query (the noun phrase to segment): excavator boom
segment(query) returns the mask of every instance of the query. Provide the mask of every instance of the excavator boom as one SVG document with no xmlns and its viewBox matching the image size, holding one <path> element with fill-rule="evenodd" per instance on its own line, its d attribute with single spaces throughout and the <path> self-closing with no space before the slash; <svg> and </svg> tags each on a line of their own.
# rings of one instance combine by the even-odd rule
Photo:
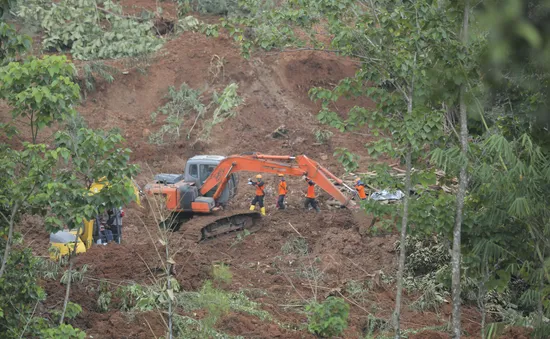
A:
<svg viewBox="0 0 550 339">
<path fill-rule="evenodd" d="M 251 154 L 239 155 L 230 156 L 221 161 L 203 184 L 200 190 L 201 195 L 204 195 L 218 185 L 218 187 L 213 197 L 216 201 L 223 191 L 232 173 L 244 171 L 251 172 L 283 174 L 289 176 L 302 176 L 306 175 L 327 193 L 337 200 L 344 206 L 350 205 L 350 198 L 346 197 L 329 179 L 333 179 L 336 183 L 344 186 L 352 192 L 354 190 L 344 184 L 342 180 L 337 177 L 317 162 L 304 155 L 295 156 L 287 156 L 267 155 L 256 153 Z"/>
</svg>

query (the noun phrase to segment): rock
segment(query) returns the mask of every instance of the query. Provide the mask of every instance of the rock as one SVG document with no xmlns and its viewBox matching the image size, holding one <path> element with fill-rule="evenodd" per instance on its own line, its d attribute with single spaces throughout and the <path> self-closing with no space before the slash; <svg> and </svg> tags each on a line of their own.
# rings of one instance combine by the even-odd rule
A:
<svg viewBox="0 0 550 339">
<path fill-rule="evenodd" d="M 294 144 L 299 144 L 304 142 L 305 140 L 306 139 L 302 137 L 298 137 L 294 140 Z"/>
<path fill-rule="evenodd" d="M 288 129 L 284 126 L 286 125 L 282 125 L 277 128 L 277 129 L 273 131 L 270 135 L 273 138 L 279 138 L 286 137 L 288 133 Z"/>
<path fill-rule="evenodd" d="M 273 268 L 269 268 L 267 269 L 263 272 L 271 275 L 273 275 L 277 273 L 277 269 Z"/>
</svg>

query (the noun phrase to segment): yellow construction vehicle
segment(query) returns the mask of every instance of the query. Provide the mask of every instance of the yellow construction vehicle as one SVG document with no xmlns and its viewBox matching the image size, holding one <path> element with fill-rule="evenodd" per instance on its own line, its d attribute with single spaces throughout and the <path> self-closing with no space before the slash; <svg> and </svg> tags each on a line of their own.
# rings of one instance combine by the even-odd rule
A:
<svg viewBox="0 0 550 339">
<path fill-rule="evenodd" d="M 76 229 L 59 231 L 55 233 L 50 233 L 50 247 L 58 249 L 50 252 L 51 259 L 57 259 L 60 257 L 68 254 L 75 250 L 77 254 L 85 252 L 94 244 L 105 244 L 112 241 L 120 244 L 122 237 L 121 231 L 122 221 L 122 217 L 124 217 L 124 210 L 120 206 L 106 209 L 96 216 L 95 220 L 88 220 L 84 221 L 82 227 Z M 101 178 L 92 184 L 89 190 L 92 195 L 101 191 L 108 183 L 105 178 Z M 135 200 L 141 207 L 140 198 L 140 188 L 134 183 Z M 107 224 L 111 229 L 107 231 L 104 229 Z"/>
</svg>

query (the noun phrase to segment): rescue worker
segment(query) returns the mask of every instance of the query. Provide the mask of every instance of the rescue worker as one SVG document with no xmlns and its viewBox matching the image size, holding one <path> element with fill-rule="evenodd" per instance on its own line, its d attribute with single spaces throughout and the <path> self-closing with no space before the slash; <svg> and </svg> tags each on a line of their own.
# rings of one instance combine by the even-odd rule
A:
<svg viewBox="0 0 550 339">
<path fill-rule="evenodd" d="M 365 190 L 365 185 L 358 176 L 355 180 L 355 184 L 354 188 L 356 189 L 358 195 L 361 200 L 366 200 L 367 198 L 367 196 Z"/>
<path fill-rule="evenodd" d="M 277 208 L 280 209 L 285 209 L 285 205 L 284 202 L 286 195 L 288 191 L 287 188 L 287 184 L 286 182 L 283 174 L 278 174 L 280 181 L 278 187 L 278 192 L 279 194 L 277 204 Z"/>
<path fill-rule="evenodd" d="M 265 216 L 266 214 L 264 204 L 264 198 L 265 194 L 264 189 L 265 188 L 264 183 L 262 180 L 262 177 L 259 173 L 256 177 L 257 181 L 253 182 L 249 179 L 248 185 L 249 184 L 255 186 L 256 188 L 255 196 L 251 203 L 250 209 L 252 212 L 255 208 L 256 203 L 258 203 L 260 207 L 261 214 Z"/>
<path fill-rule="evenodd" d="M 310 205 L 318 213 L 320 212 L 320 208 L 319 208 L 316 200 L 315 191 L 315 183 L 310 179 L 306 176 L 304 174 L 304 177 L 303 177 L 308 184 L 307 192 L 305 202 L 305 209 L 307 210 Z"/>
</svg>

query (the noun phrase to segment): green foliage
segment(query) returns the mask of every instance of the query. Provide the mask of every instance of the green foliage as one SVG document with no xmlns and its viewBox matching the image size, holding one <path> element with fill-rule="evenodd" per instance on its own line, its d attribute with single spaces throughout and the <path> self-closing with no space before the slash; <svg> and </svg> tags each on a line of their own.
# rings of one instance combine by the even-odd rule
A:
<svg viewBox="0 0 550 339">
<path fill-rule="evenodd" d="M 54 181 L 49 183 L 46 187 L 46 196 L 56 195 L 60 197 L 54 201 L 44 200 L 49 205 L 50 210 L 45 220 L 47 226 L 52 227 L 56 225 L 60 227 L 67 224 L 74 228 L 81 224 L 85 220 L 92 220 L 101 206 L 123 206 L 135 199 L 134 187 L 131 180 L 138 170 L 138 166 L 130 164 L 130 150 L 118 147 L 124 140 L 121 135 L 113 131 L 109 132 L 97 131 L 85 128 L 81 128 L 71 133 L 65 130 L 55 134 L 55 142 L 59 149 L 59 154 L 61 162 L 60 169 Z M 109 184 L 100 191 L 90 195 L 88 191 L 91 184 L 99 179 L 108 181 Z"/>
<path fill-rule="evenodd" d="M 450 237 L 456 211 L 456 200 L 454 195 L 445 193 L 419 189 L 418 191 L 421 196 L 417 199 L 412 199 L 410 204 L 411 206 L 410 215 L 411 224 L 415 225 L 414 233 L 421 235 L 429 235 L 435 232 L 444 236 Z M 463 219 L 469 219 L 469 215 L 465 215 Z"/>
<path fill-rule="evenodd" d="M 37 284 L 39 263 L 36 257 L 34 257 L 30 249 L 12 250 L 8 257 L 6 270 L 4 274 L 0 279 L 0 332 L 8 338 L 15 338 L 31 336 L 41 329 L 39 325 L 29 327 L 24 335 L 23 330 L 28 319 L 32 318 L 32 314 L 36 304 L 45 299 L 46 295 L 42 288 Z M 5 243 L 4 239 L 0 237 L 0 250 L 4 253 Z"/>
<path fill-rule="evenodd" d="M 86 333 L 78 328 L 73 328 L 71 325 L 63 324 L 58 327 L 46 329 L 40 332 L 41 338 L 50 339 L 64 338 L 73 339 L 86 339 Z"/>
<path fill-rule="evenodd" d="M 338 159 L 339 162 L 343 165 L 347 172 L 353 172 L 358 169 L 358 165 L 357 163 L 359 159 L 359 156 L 351 152 L 344 148 L 337 148 L 334 154 Z"/>
<path fill-rule="evenodd" d="M 225 15 L 230 14 L 238 9 L 238 0 L 196 0 L 196 7 L 199 12 L 217 15 Z"/>
<path fill-rule="evenodd" d="M 109 288 L 109 286 L 107 282 L 102 280 L 100 283 L 99 290 L 99 294 L 97 302 L 97 307 L 100 313 L 101 312 L 107 312 L 109 309 L 111 302 L 112 297 L 112 293 Z M 126 304 L 121 308 L 126 308 L 127 306 L 127 299 L 122 302 Z"/>
<path fill-rule="evenodd" d="M 68 319 L 73 319 L 77 317 L 78 315 L 82 313 L 82 307 L 78 304 L 69 301 L 65 312 L 65 318 Z M 51 314 L 54 323 L 59 323 L 59 322 L 61 318 L 61 310 L 53 310 Z"/>
<path fill-rule="evenodd" d="M 332 138 L 333 134 L 330 130 L 328 130 L 319 128 L 314 130 L 314 135 L 318 143 L 323 144 L 327 143 Z"/>
<path fill-rule="evenodd" d="M 80 270 L 76 269 L 72 270 L 66 270 L 63 274 L 60 281 L 61 283 L 67 285 L 69 282 L 69 278 L 72 284 L 73 283 L 78 283 L 82 282 L 87 271 L 87 265 L 83 265 L 80 269 Z"/>
<path fill-rule="evenodd" d="M 20 5 L 17 15 L 21 18 L 32 23 L 38 23 L 45 33 L 45 37 L 42 43 L 45 50 L 70 51 L 74 58 L 82 60 L 132 57 L 157 51 L 161 46 L 162 41 L 154 36 L 152 32 L 153 24 L 151 20 L 123 15 L 121 6 L 109 0 L 63 0 L 57 3 L 40 0 L 30 0 Z"/>
<path fill-rule="evenodd" d="M 285 242 L 281 248 L 281 250 L 285 255 L 294 254 L 299 256 L 303 256 L 309 254 L 309 249 L 307 241 L 305 238 L 292 236 Z"/>
<path fill-rule="evenodd" d="M 83 92 L 85 99 L 89 93 L 95 91 L 98 79 L 102 79 L 111 84 L 114 80 L 113 74 L 119 74 L 119 70 L 115 67 L 109 66 L 102 62 L 90 62 L 83 65 L 80 73 L 78 79 L 78 83 Z"/>
<path fill-rule="evenodd" d="M 227 119 L 235 117 L 237 114 L 236 108 L 243 103 L 243 99 L 237 94 L 238 86 L 236 83 L 232 83 L 226 87 L 221 94 L 213 92 L 212 103 L 217 106 L 214 111 L 211 119 L 209 119 L 204 123 L 204 127 L 200 133 L 200 139 L 204 140 L 208 140 L 213 127 L 226 121 Z"/>
<path fill-rule="evenodd" d="M 186 316 L 182 316 L 178 314 L 175 314 L 173 319 L 174 333 L 177 337 L 181 338 L 198 339 L 206 338 L 229 339 L 245 339 L 241 336 L 233 336 L 218 332 L 218 331 L 213 328 L 205 327 L 201 321 Z"/>
<path fill-rule="evenodd" d="M 191 133 L 201 118 L 203 122 L 203 127 L 199 134 L 198 140 L 208 140 L 213 127 L 224 122 L 224 121 L 237 115 L 235 108 L 243 102 L 242 98 L 238 96 L 237 92 L 238 86 L 234 83 L 227 86 L 221 94 L 214 92 L 212 96 L 212 101 L 205 106 L 202 102 L 202 92 L 190 88 L 187 84 L 183 83 L 178 91 L 173 87 L 169 87 L 169 102 L 159 109 L 151 114 L 151 119 L 155 122 L 159 114 L 166 115 L 164 123 L 158 131 L 153 133 L 149 136 L 149 143 L 163 144 L 165 136 L 169 137 L 173 140 L 177 140 L 181 134 L 181 130 L 186 118 L 195 113 L 195 118 L 187 132 L 187 138 L 191 138 Z M 211 119 L 206 116 L 211 108 L 214 108 Z"/>
<path fill-rule="evenodd" d="M 11 25 L 1 20 L 0 25 L 0 66 L 3 66 L 15 60 L 17 56 L 23 54 L 31 48 L 32 40 L 27 36 L 22 35 L 18 35 L 15 28 Z"/>
<path fill-rule="evenodd" d="M 0 19 L 3 19 L 4 15 L 7 14 L 10 9 L 11 8 L 12 8 L 15 3 L 15 1 L 13 0 L 1 0 L 0 3 Z"/>
<path fill-rule="evenodd" d="M 209 329 L 213 328 L 220 318 L 225 315 L 229 312 L 230 308 L 229 298 L 227 293 L 223 291 L 217 289 L 213 287 L 211 282 L 207 281 L 203 286 L 200 293 L 199 305 L 207 311 L 207 315 L 202 321 L 204 329 Z"/>
<path fill-rule="evenodd" d="M 34 145 L 26 143 L 22 151 L 17 151 L 7 147 L 2 147 L 0 154 L 0 172 L 3 179 L 0 185 L 0 205 L 7 209 L 21 208 L 23 204 L 31 204 L 35 202 L 35 196 L 43 184 L 43 180 L 52 174 L 52 169 L 55 165 L 57 156 L 54 151 L 47 151 L 45 145 Z M 2 211 L 4 216 L 6 216 L 5 211 Z"/>
<path fill-rule="evenodd" d="M 390 322 L 385 319 L 379 318 L 376 317 L 371 314 L 369 314 L 364 324 L 363 325 L 363 331 L 366 335 L 366 338 L 373 338 L 374 334 L 379 331 L 384 331 L 390 328 Z"/>
<path fill-rule="evenodd" d="M 207 316 L 199 321 L 189 318 L 181 318 L 176 320 L 176 324 L 180 321 L 187 326 L 177 325 L 179 333 L 187 338 L 222 337 L 227 337 L 220 334 L 215 331 L 214 326 L 221 317 L 231 311 L 249 314 L 257 317 L 261 320 L 273 320 L 269 313 L 259 308 L 259 304 L 252 301 L 242 292 L 236 293 L 227 292 L 223 290 L 215 288 L 211 281 L 207 281 L 199 292 L 183 292 L 176 294 L 176 304 L 182 307 L 187 312 L 199 309 L 203 309 L 207 311 Z"/>
<path fill-rule="evenodd" d="M 448 293 L 443 289 L 443 285 L 441 283 L 437 283 L 433 280 L 424 279 L 424 283 L 422 285 L 420 290 L 422 293 L 420 297 L 413 302 L 410 306 L 411 309 L 421 311 L 432 311 L 439 312 L 440 306 L 448 300 L 444 299 L 448 296 Z"/>
<path fill-rule="evenodd" d="M 33 140 L 35 142 L 39 130 L 56 122 L 61 121 L 71 115 L 75 114 L 74 107 L 80 99 L 79 88 L 73 81 L 75 74 L 75 67 L 68 62 L 65 56 L 45 56 L 40 59 L 32 57 L 27 59 L 22 63 L 13 62 L 4 67 L 0 68 L 0 88 L 1 98 L 6 100 L 12 108 L 12 115 L 14 119 L 19 117 L 28 118 Z"/>
<path fill-rule="evenodd" d="M 141 285 L 135 284 L 131 285 L 121 286 L 116 289 L 115 296 L 120 298 L 120 306 L 121 310 L 125 311 L 129 311 L 135 308 L 142 310 L 152 310 L 156 299 L 150 297 L 155 296 L 156 292 L 151 291 L 146 287 Z"/>
<path fill-rule="evenodd" d="M 179 32 L 194 31 L 198 31 L 202 24 L 198 19 L 192 16 L 187 16 L 183 18 L 178 20 L 177 28 Z"/>
<path fill-rule="evenodd" d="M 200 32 L 204 34 L 208 37 L 212 37 L 217 38 L 219 35 L 219 26 L 216 24 L 209 24 L 201 23 L 201 25 L 199 27 L 199 32 Z"/>
<path fill-rule="evenodd" d="M 347 281 L 345 286 L 346 290 L 346 294 L 347 293 L 352 297 L 362 296 L 362 295 L 366 293 L 370 290 L 372 289 L 372 281 L 363 281 L 350 280 L 348 281 Z"/>
<path fill-rule="evenodd" d="M 438 236 L 422 236 L 417 235 L 413 236 L 407 236 L 405 248 L 407 254 L 406 263 L 406 269 L 409 274 L 415 277 L 422 276 L 437 271 L 450 262 L 450 245 Z M 396 248 L 400 247 L 399 240 L 396 244 Z"/>
<path fill-rule="evenodd" d="M 168 89 L 168 94 L 166 97 L 169 101 L 162 107 L 151 114 L 152 121 L 155 122 L 159 114 L 165 115 L 166 117 L 159 131 L 152 133 L 149 137 L 149 142 L 157 144 L 163 144 L 165 136 L 169 137 L 173 140 L 177 140 L 180 136 L 180 131 L 182 126 L 185 121 L 184 119 L 194 113 L 198 116 L 203 115 L 206 108 L 202 102 L 202 93 L 189 87 L 186 83 L 183 83 L 177 91 L 172 85 Z"/>
<path fill-rule="evenodd" d="M 222 263 L 223 264 L 213 265 L 212 270 L 212 276 L 215 283 L 220 284 L 230 284 L 232 280 L 232 274 L 229 267 L 226 265 Z"/>
<path fill-rule="evenodd" d="M 257 303 L 252 301 L 245 295 L 243 291 L 236 293 L 229 293 L 229 301 L 230 309 L 236 312 L 240 312 L 252 315 L 258 317 L 261 321 L 268 320 L 273 320 L 269 312 L 260 309 L 261 305 Z"/>
<path fill-rule="evenodd" d="M 313 1 L 284 1 L 280 2 L 266 1 L 244 0 L 246 1 L 239 1 L 239 9 L 233 11 L 229 17 L 222 19 L 222 26 L 234 40 L 240 44 L 242 53 L 245 58 L 249 58 L 254 48 L 260 48 L 264 50 L 270 50 L 274 48 L 283 48 L 291 45 L 306 46 L 293 29 L 293 25 L 297 25 L 302 29 L 307 30 L 307 35 L 311 37 L 315 33 L 311 26 L 319 20 L 319 14 Z M 316 47 L 315 41 L 312 41 Z"/>
<path fill-rule="evenodd" d="M 235 241 L 231 244 L 230 248 L 232 248 L 243 242 L 245 238 L 249 236 L 252 233 L 246 229 L 242 231 L 244 232 L 239 232 L 236 237 Z"/>
<path fill-rule="evenodd" d="M 48 252 L 51 255 L 60 259 L 57 261 L 46 259 L 39 259 L 40 266 L 40 270 L 39 270 L 41 277 L 47 280 L 57 280 L 61 269 L 66 264 L 68 260 L 68 256 L 59 256 L 59 247 L 51 246 Z"/>
<path fill-rule="evenodd" d="M 331 337 L 340 335 L 347 327 L 350 306 L 341 298 L 332 297 L 328 297 L 322 304 L 314 303 L 306 306 L 306 312 L 308 312 L 308 330 L 312 333 L 324 337 Z"/>
<path fill-rule="evenodd" d="M 545 59 L 550 51 L 548 42 L 549 16 L 549 4 L 542 0 L 531 0 L 526 2 L 518 0 L 509 0 L 501 1 L 489 0 L 484 2 L 483 8 L 480 12 L 480 22 L 488 33 L 489 43 L 485 57 L 481 60 L 486 82 L 493 95 L 494 104 L 507 103 L 501 106 L 505 115 L 512 118 L 519 118 L 526 123 L 530 121 L 528 129 L 533 136 L 549 141 L 545 129 L 549 121 L 546 108 L 550 99 L 548 88 L 550 70 Z"/>
<path fill-rule="evenodd" d="M 409 235 L 406 239 L 405 248 L 407 254 L 405 270 L 406 275 L 403 281 L 403 287 L 410 293 L 420 293 L 420 295 L 409 307 L 414 310 L 423 311 L 432 311 L 439 312 L 441 306 L 449 295 L 450 285 L 447 285 L 447 280 L 450 276 L 449 264 L 450 260 L 450 249 L 449 245 L 441 235 L 425 235 L 419 234 L 414 236 Z M 463 293 L 468 290 L 463 282 Z M 400 248 L 399 240 L 395 245 L 396 249 Z"/>
</svg>

